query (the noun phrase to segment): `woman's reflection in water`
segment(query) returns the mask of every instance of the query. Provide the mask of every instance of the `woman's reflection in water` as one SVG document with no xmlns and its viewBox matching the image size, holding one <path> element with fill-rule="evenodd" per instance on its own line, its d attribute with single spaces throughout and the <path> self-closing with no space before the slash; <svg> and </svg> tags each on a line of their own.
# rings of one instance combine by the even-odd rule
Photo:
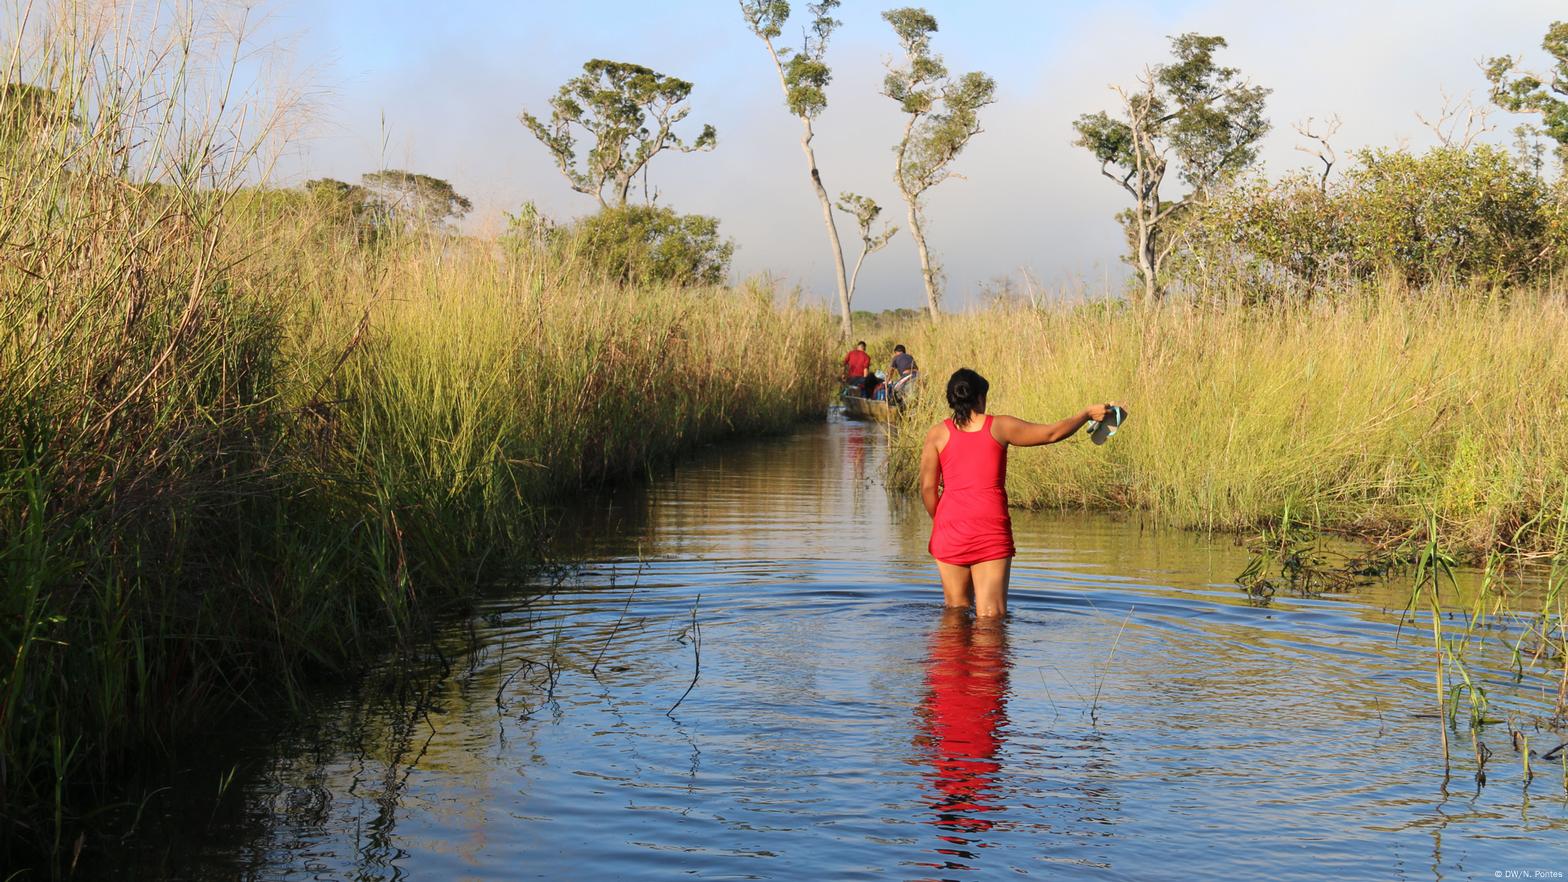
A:
<svg viewBox="0 0 1568 882">
<path fill-rule="evenodd" d="M 976 849 L 985 847 L 985 835 L 996 823 L 989 815 L 1002 809 L 997 757 L 1004 737 L 1009 661 L 1004 618 L 974 619 L 964 610 L 945 610 L 940 624 L 932 635 L 927 673 L 928 692 L 921 708 L 922 732 L 919 740 L 933 769 L 928 775 L 935 791 L 931 804 L 942 843 L 936 850 L 945 860 L 928 865 L 935 869 L 971 870 L 963 861 L 977 858 Z"/>
</svg>

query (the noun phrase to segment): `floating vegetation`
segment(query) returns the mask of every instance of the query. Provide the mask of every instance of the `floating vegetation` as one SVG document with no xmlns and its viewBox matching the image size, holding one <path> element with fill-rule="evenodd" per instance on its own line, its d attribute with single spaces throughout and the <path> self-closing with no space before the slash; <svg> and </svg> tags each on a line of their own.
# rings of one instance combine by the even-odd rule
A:
<svg viewBox="0 0 1568 882">
<path fill-rule="evenodd" d="M 1278 525 L 1266 529 L 1246 543 L 1251 558 L 1236 581 L 1249 596 L 1258 602 L 1266 602 L 1283 590 L 1301 596 L 1346 592 L 1383 580 L 1407 561 L 1400 552 L 1374 549 L 1352 554 L 1343 548 L 1344 543 L 1332 544 L 1321 530 L 1293 519 L 1288 506 Z"/>
<path fill-rule="evenodd" d="M 1254 603 L 1266 604 L 1283 591 L 1306 597 L 1357 590 L 1409 576 L 1409 593 L 1401 615 L 1401 633 L 1405 625 L 1430 625 L 1433 681 L 1445 771 L 1451 767 L 1451 734 L 1466 733 L 1471 744 L 1477 785 L 1486 784 L 1486 768 L 1495 751 L 1484 741 L 1487 727 L 1507 723 L 1510 749 L 1519 756 L 1525 785 L 1535 777 L 1531 759 L 1550 761 L 1568 750 L 1568 628 L 1564 587 L 1568 582 L 1568 558 L 1554 556 L 1544 573 L 1535 554 L 1492 551 L 1480 573 L 1479 586 L 1467 600 L 1460 589 L 1458 556 L 1443 543 L 1438 518 L 1430 512 L 1419 534 L 1403 537 L 1398 542 L 1354 552 L 1313 525 L 1294 519 L 1288 508 L 1277 523 L 1245 542 L 1251 558 L 1235 582 Z M 1531 719 L 1500 718 L 1494 711 L 1485 683 L 1487 672 L 1477 668 L 1476 656 L 1483 652 L 1508 658 L 1508 673 L 1515 684 L 1537 679 L 1543 693 L 1554 694 L 1550 713 Z M 1526 726 L 1538 734 L 1557 735 L 1558 746 L 1536 756 Z M 1568 760 L 1564 760 L 1564 787 L 1568 790 Z"/>
</svg>

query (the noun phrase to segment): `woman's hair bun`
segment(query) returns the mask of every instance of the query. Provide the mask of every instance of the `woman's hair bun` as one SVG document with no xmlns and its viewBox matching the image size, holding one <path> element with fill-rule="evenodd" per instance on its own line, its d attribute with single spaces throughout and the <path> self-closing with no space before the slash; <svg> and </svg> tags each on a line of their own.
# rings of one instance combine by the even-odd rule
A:
<svg viewBox="0 0 1568 882">
<path fill-rule="evenodd" d="M 979 373 L 967 368 L 961 368 L 952 374 L 947 385 L 946 395 L 948 404 L 953 413 L 953 419 L 956 425 L 964 426 L 988 391 L 989 383 Z"/>
</svg>

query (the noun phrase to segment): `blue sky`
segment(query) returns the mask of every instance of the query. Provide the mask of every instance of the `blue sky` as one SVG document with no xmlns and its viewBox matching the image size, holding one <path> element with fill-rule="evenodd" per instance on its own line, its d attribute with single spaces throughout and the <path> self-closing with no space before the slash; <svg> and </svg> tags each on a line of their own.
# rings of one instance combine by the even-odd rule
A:
<svg viewBox="0 0 1568 882">
<path fill-rule="evenodd" d="M 559 219 L 590 211 L 593 200 L 571 191 L 516 117 L 525 108 L 544 116 L 550 94 L 592 56 L 633 61 L 695 82 L 690 124 L 714 123 L 720 144 L 712 154 L 659 157 L 651 173 L 661 204 L 717 216 L 737 243 L 736 276 L 767 271 L 817 297 L 832 293 L 830 258 L 798 145 L 798 124 L 785 112 L 765 49 L 744 27 L 734 0 L 527 2 L 371 0 L 274 0 L 266 33 L 291 50 L 292 65 L 312 86 L 312 119 L 277 170 L 282 183 L 323 175 L 352 179 L 383 164 L 445 177 L 475 202 L 473 230 L 496 229 L 504 212 L 530 199 Z M 1269 109 L 1276 128 L 1264 145 L 1265 166 L 1274 173 L 1307 163 L 1290 122 L 1337 113 L 1345 120 L 1336 147 L 1432 142 L 1414 112 L 1436 113 L 1446 92 L 1485 101 L 1477 59 L 1509 52 L 1535 59 L 1547 23 L 1568 13 L 1557 0 L 1322 2 L 948 2 L 926 3 L 942 25 L 935 44 L 954 71 L 985 70 L 999 82 L 998 102 L 983 113 L 984 131 L 957 164 L 964 178 L 941 185 L 930 200 L 930 241 L 947 271 L 949 303 L 961 307 L 989 280 L 1027 270 L 1048 286 L 1076 290 L 1119 284 L 1121 236 L 1112 218 L 1123 194 L 1099 176 L 1093 159 L 1071 144 L 1071 122 L 1078 114 L 1111 107 L 1110 82 L 1130 83 L 1143 64 L 1161 60 L 1167 35 L 1189 30 L 1223 34 L 1232 42 L 1226 60 L 1274 91 Z M 815 146 L 829 191 L 853 190 L 877 198 L 889 219 L 903 226 L 903 209 L 891 184 L 891 147 L 902 119 L 890 101 L 877 94 L 884 60 L 897 49 L 877 5 L 847 0 L 829 55 L 836 74 Z M 867 260 L 857 307 L 917 306 L 922 297 L 913 246 L 902 232 L 888 249 Z M 1502 142 L 1520 119 L 1494 114 Z M 851 260 L 856 242 L 843 220 L 840 229 Z"/>
</svg>

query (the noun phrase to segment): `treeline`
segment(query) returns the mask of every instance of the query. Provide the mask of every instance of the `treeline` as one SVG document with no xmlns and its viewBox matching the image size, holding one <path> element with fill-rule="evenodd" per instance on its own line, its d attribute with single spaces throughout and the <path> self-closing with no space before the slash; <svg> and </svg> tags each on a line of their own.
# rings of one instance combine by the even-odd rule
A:
<svg viewBox="0 0 1568 882">
<path fill-rule="evenodd" d="M 551 98 L 549 120 L 524 111 L 520 120 L 547 150 L 571 189 L 596 199 L 602 218 L 579 221 L 564 240 L 583 243 L 587 259 L 601 261 L 617 273 L 624 267 L 666 273 L 664 251 L 675 252 L 674 266 L 688 278 L 724 272 L 734 246 L 718 238 L 714 218 L 683 216 L 651 206 L 657 197 L 647 186 L 647 168 L 660 153 L 709 151 L 718 144 L 714 126 L 705 124 L 689 142 L 676 129 L 689 115 L 693 83 L 632 63 L 593 58 Z M 954 75 L 932 45 L 938 21 L 922 7 L 900 7 L 882 13 L 901 55 L 889 67 L 881 93 L 898 105 L 906 120 L 900 132 L 892 134 L 894 182 L 907 210 L 908 229 L 915 242 L 929 315 L 937 316 L 945 279 L 927 236 L 926 198 L 930 190 L 953 176 L 953 162 L 980 131 L 979 111 L 994 101 L 995 82 L 979 71 Z M 782 44 L 792 11 L 788 0 L 739 0 L 743 23 L 764 45 L 788 112 L 799 121 L 808 180 L 819 202 L 833 262 L 842 335 L 852 333 L 854 290 L 862 264 L 896 235 L 898 227 L 877 223 L 883 209 L 873 198 L 851 191 L 830 195 L 813 148 L 816 121 L 827 106 L 832 70 L 826 59 L 829 40 L 842 23 L 833 16 L 841 0 L 808 3 L 799 49 Z M 861 250 L 850 268 L 838 230 L 835 209 L 855 221 Z M 639 214 L 630 204 L 640 174 L 646 207 Z M 621 242 L 653 241 L 626 249 Z"/>
<path fill-rule="evenodd" d="M 1338 119 L 1296 127 L 1323 166 L 1268 180 L 1257 172 L 1258 146 L 1274 127 L 1267 114 L 1269 90 L 1220 60 L 1228 42 L 1222 36 L 1185 33 L 1171 38 L 1171 59 L 1147 66 L 1134 85 L 1116 88 L 1119 108 L 1082 115 L 1073 124 L 1077 143 L 1099 160 L 1101 173 L 1130 195 L 1131 206 L 1119 214 L 1142 298 L 1156 301 L 1174 288 L 1209 300 L 1300 298 L 1386 276 L 1419 286 L 1435 280 L 1514 284 L 1551 278 L 1564 262 L 1565 189 L 1541 139 L 1555 142 L 1558 161 L 1568 150 L 1568 23 L 1553 23 L 1542 43 L 1552 66 L 1546 73 L 1526 73 L 1514 56 L 1493 57 L 1483 69 L 1495 109 L 1538 116 L 1541 124 L 1520 126 L 1514 152 L 1481 140 L 1488 131 L 1484 111 L 1452 109 L 1430 125 L 1441 143 L 1430 151 L 1375 149 L 1355 151 L 1342 163 L 1333 143 Z M 718 144 L 714 126 L 704 125 L 688 142 L 676 130 L 688 114 L 692 83 L 633 64 L 594 59 L 551 99 L 549 120 L 524 113 L 521 119 L 548 151 L 572 189 L 595 198 L 605 213 L 626 212 L 640 175 L 646 202 L 648 166 L 660 153 L 709 151 Z M 929 242 L 925 196 L 954 174 L 954 162 L 981 130 L 979 112 L 995 100 L 996 82 L 980 71 L 954 75 L 932 45 L 938 21 L 922 7 L 900 7 L 883 12 L 899 52 L 890 60 L 882 91 L 906 115 L 903 131 L 891 134 L 894 185 L 907 208 L 907 228 L 916 245 L 928 316 L 938 317 L 944 285 L 940 262 Z M 900 230 L 878 222 L 883 209 L 874 199 L 847 190 L 831 197 L 811 143 L 833 79 L 827 49 L 841 22 L 833 17 L 839 0 L 808 3 L 799 48 L 781 43 L 792 8 L 786 0 L 739 0 L 744 25 L 764 43 L 788 112 L 799 120 L 808 181 L 818 199 L 833 261 L 843 334 L 852 332 L 856 281 L 866 258 L 885 246 Z M 671 237 L 687 278 L 722 269 L 733 246 L 718 238 L 712 218 L 686 219 L 670 212 L 651 225 L 648 218 L 580 222 L 592 241 L 625 224 Z M 853 262 L 846 260 L 834 209 L 854 220 L 861 248 Z M 612 266 L 661 263 L 610 256 Z"/>
<path fill-rule="evenodd" d="M 1526 157 L 1484 145 L 1441 145 L 1421 154 L 1387 149 L 1360 151 L 1342 173 L 1330 179 L 1303 172 L 1272 181 L 1260 177 L 1242 178 L 1193 205 L 1172 225 L 1173 255 L 1166 268 L 1171 284 L 1200 298 L 1242 298 L 1247 301 L 1300 300 L 1390 277 L 1412 287 L 1439 283 L 1518 285 L 1555 279 L 1568 259 L 1568 187 L 1561 178 L 1552 182 L 1531 168 Z"/>
<path fill-rule="evenodd" d="M 1526 123 L 1517 130 L 1514 153 L 1478 140 L 1490 130 L 1485 108 L 1447 106 L 1436 121 L 1424 120 L 1440 144 L 1421 154 L 1405 148 L 1360 150 L 1340 169 L 1332 141 L 1338 118 L 1314 128 L 1311 120 L 1296 127 L 1323 166 L 1270 180 L 1256 173 L 1257 145 L 1272 127 L 1264 112 L 1268 91 L 1217 60 L 1224 38 L 1186 33 L 1172 39 L 1172 61 L 1149 67 L 1135 88 L 1119 89 L 1121 112 L 1084 115 L 1075 124 L 1079 143 L 1100 159 L 1102 173 L 1129 193 L 1134 205 L 1120 215 L 1144 298 L 1157 301 L 1172 286 L 1206 297 L 1256 301 L 1305 297 L 1386 275 L 1416 286 L 1435 282 L 1514 284 L 1552 278 L 1567 258 L 1568 187 L 1561 174 L 1549 175 L 1542 136 L 1555 140 L 1558 163 L 1568 158 L 1568 22 L 1553 23 L 1542 44 L 1553 65 L 1545 75 L 1521 72 L 1517 58 L 1495 57 L 1484 67 L 1492 103 L 1501 110 L 1537 115 L 1545 128 Z M 1185 195 L 1162 197 L 1162 186 L 1186 184 Z"/>
</svg>

